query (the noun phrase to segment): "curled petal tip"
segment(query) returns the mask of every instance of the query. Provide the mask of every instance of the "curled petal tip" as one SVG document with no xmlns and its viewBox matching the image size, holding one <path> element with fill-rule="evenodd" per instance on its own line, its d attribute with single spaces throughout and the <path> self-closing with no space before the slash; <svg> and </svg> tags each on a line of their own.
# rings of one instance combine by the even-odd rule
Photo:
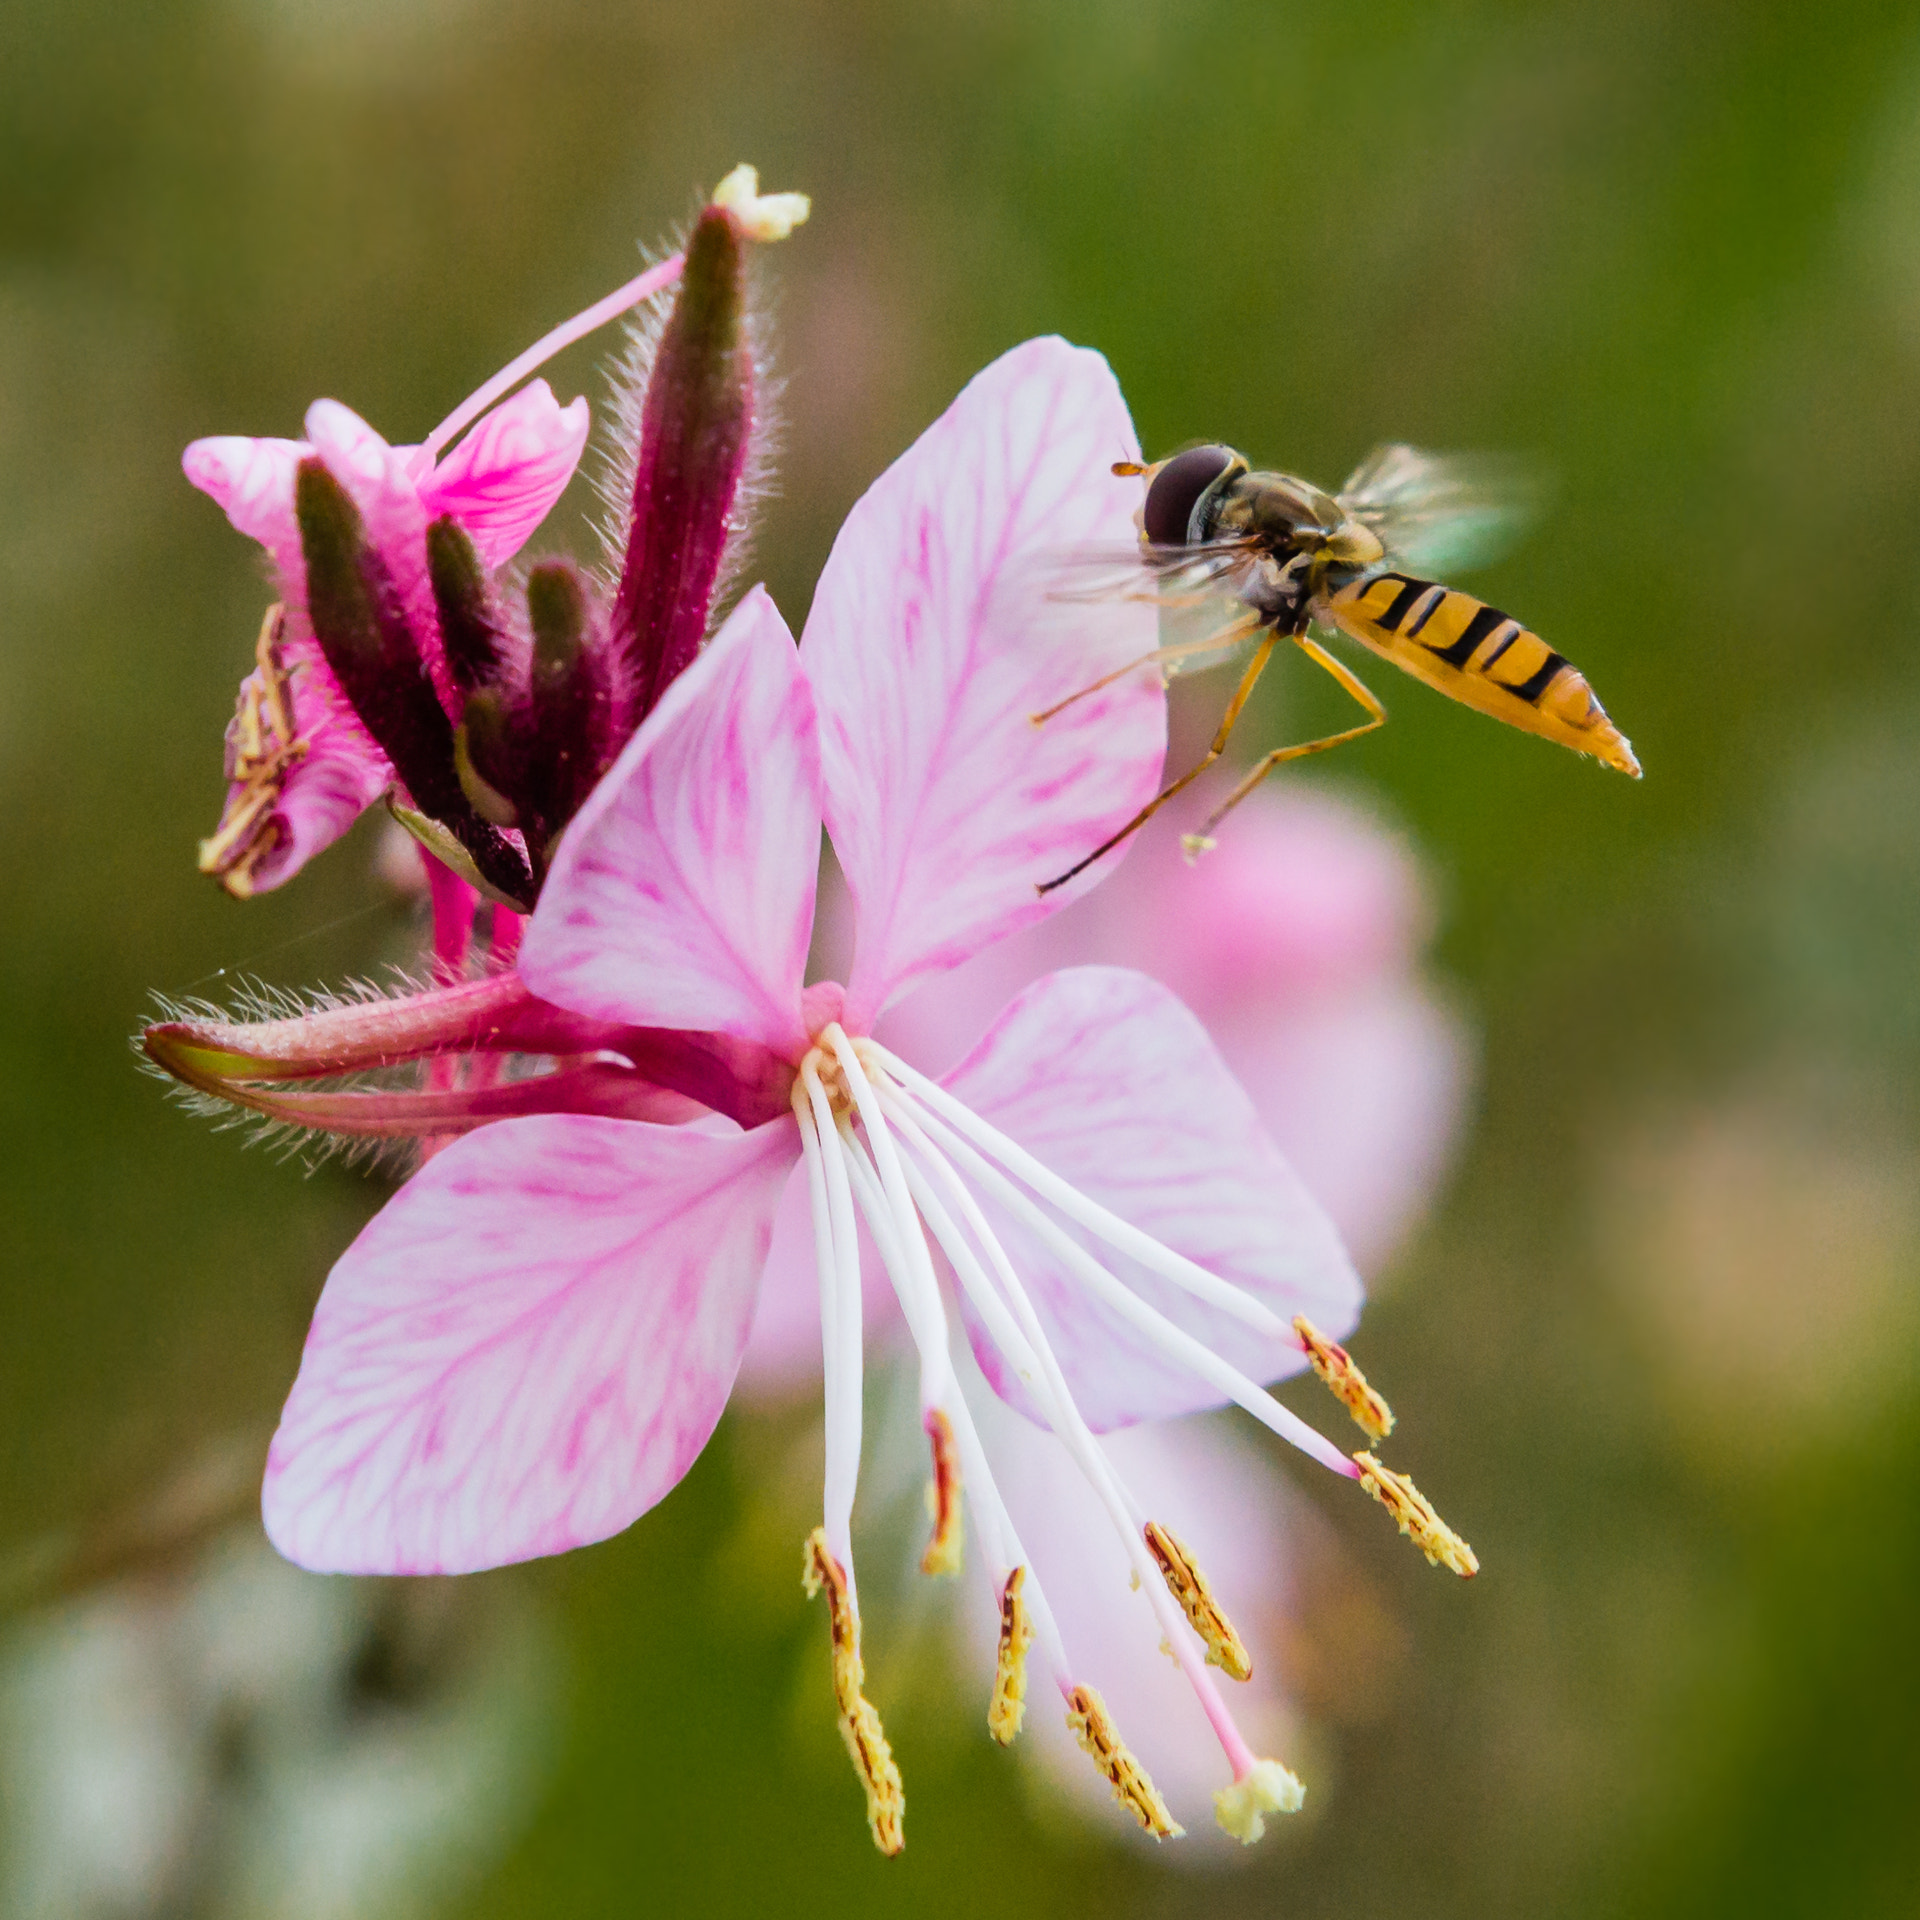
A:
<svg viewBox="0 0 1920 1920">
<path fill-rule="evenodd" d="M 810 216 L 810 197 L 797 192 L 760 194 L 757 169 L 743 163 L 727 174 L 714 191 L 711 204 L 730 213 L 749 239 L 764 243 L 784 239 Z"/>
</svg>

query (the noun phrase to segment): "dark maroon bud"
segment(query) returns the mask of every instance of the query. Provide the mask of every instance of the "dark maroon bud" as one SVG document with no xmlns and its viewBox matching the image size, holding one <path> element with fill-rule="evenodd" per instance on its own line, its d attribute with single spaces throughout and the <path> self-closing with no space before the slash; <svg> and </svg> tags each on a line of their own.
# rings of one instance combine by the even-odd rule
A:
<svg viewBox="0 0 1920 1920">
<path fill-rule="evenodd" d="M 401 599 L 382 560 L 368 540 L 357 507 L 319 457 L 303 459 L 296 475 L 295 504 L 307 577 L 308 612 L 316 640 L 353 709 L 389 759 L 417 809 L 449 830 L 486 880 L 509 897 L 530 902 L 534 891 L 519 852 L 474 812 L 460 785 L 455 764 L 453 729 L 429 678 Z"/>
<path fill-rule="evenodd" d="M 527 579 L 527 605 L 533 644 L 528 703 L 526 803 L 543 841 L 535 853 L 539 859 L 585 800 L 610 759 L 611 711 L 608 665 L 603 649 L 594 644 L 594 610 L 585 579 L 571 562 L 557 561 L 534 566 Z"/>
<path fill-rule="evenodd" d="M 745 321 L 745 234 L 733 213 L 711 205 L 701 215 L 686 246 L 684 274 L 648 380 L 637 452 L 631 526 L 613 612 L 613 643 L 628 685 L 618 732 L 624 738 L 697 654 L 704 641 L 750 440 L 755 404 L 754 370 Z"/>
<path fill-rule="evenodd" d="M 484 567 L 469 535 L 448 515 L 432 521 L 427 532 L 429 575 L 441 627 L 444 654 L 452 682 L 462 694 L 499 682 L 505 666 L 504 633 Z"/>
</svg>

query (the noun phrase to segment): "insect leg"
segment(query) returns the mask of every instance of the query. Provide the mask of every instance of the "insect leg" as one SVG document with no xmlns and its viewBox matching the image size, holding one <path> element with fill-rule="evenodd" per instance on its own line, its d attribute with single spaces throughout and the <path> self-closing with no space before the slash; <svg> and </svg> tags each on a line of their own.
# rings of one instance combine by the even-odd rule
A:
<svg viewBox="0 0 1920 1920">
<path fill-rule="evenodd" d="M 1070 868 L 1036 889 L 1043 896 L 1079 874 L 1138 830 L 1163 805 L 1186 788 L 1220 756 L 1277 643 L 1277 636 L 1271 630 L 1263 634 L 1205 754 L 1191 769 L 1163 789 L 1123 827 Z"/>
<path fill-rule="evenodd" d="M 1297 645 L 1340 684 L 1370 715 L 1368 721 L 1333 735 L 1274 750 L 1261 757 L 1220 806 L 1210 815 L 1198 833 L 1183 836 L 1183 844 L 1190 857 L 1212 847 L 1212 831 L 1277 765 L 1320 752 L 1359 737 L 1385 724 L 1387 716 L 1384 706 L 1350 670 L 1304 634 L 1293 635 Z"/>
<path fill-rule="evenodd" d="M 1246 615 L 1213 634 L 1155 649 L 1138 657 L 1043 710 L 1029 715 L 1033 724 L 1041 725 L 1074 703 L 1106 687 L 1142 666 L 1171 663 L 1196 653 L 1207 652 L 1234 645 L 1239 637 L 1257 630 L 1260 624 L 1260 615 Z"/>
</svg>

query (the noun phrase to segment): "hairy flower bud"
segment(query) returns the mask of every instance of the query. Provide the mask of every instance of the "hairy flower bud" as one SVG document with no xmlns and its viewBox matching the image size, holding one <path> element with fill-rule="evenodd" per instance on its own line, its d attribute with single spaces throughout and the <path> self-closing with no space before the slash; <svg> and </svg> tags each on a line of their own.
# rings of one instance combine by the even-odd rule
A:
<svg viewBox="0 0 1920 1920">
<path fill-rule="evenodd" d="M 712 204 L 700 215 L 687 244 L 681 284 L 648 379 L 636 457 L 629 532 L 615 602 L 613 635 L 629 681 L 622 733 L 637 725 L 703 645 L 750 443 L 755 407 L 755 378 L 745 319 L 745 259 L 748 235 L 735 211 Z"/>
<path fill-rule="evenodd" d="M 443 646 L 450 678 L 461 692 L 469 693 L 498 681 L 506 667 L 502 627 L 480 556 L 468 534 L 451 515 L 442 515 L 429 525 L 427 533 L 429 576 L 440 623 Z"/>
</svg>

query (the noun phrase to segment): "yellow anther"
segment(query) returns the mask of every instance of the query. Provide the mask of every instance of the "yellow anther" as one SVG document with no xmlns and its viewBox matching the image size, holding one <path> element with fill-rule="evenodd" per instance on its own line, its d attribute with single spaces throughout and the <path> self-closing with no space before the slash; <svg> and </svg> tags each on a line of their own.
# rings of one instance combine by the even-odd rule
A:
<svg viewBox="0 0 1920 1920">
<path fill-rule="evenodd" d="M 1185 1545 L 1157 1522 L 1148 1521 L 1143 1530 L 1146 1543 L 1161 1571 L 1167 1587 L 1206 1646 L 1208 1662 L 1221 1668 L 1232 1678 L 1241 1682 L 1251 1678 L 1251 1660 L 1243 1641 L 1214 1598 L 1209 1583 Z"/>
<path fill-rule="evenodd" d="M 1258 1842 L 1265 1833 L 1265 1814 L 1297 1812 L 1304 1802 L 1304 1786 L 1297 1776 L 1276 1760 L 1257 1760 L 1245 1778 L 1215 1792 L 1216 1820 L 1223 1830 L 1247 1846 Z"/>
<path fill-rule="evenodd" d="M 996 1668 L 988 1716 L 989 1733 L 998 1744 L 1010 1746 L 1023 1727 L 1026 1699 L 1026 1655 L 1034 1634 L 1022 1593 L 1026 1569 L 1018 1565 L 1010 1572 L 1001 1594 L 1001 1613 Z"/>
<path fill-rule="evenodd" d="M 756 168 L 742 163 L 725 176 L 712 195 L 712 204 L 731 212 L 749 238 L 763 243 L 787 238 L 794 228 L 806 221 L 810 212 L 809 196 L 792 192 L 761 195 Z"/>
<path fill-rule="evenodd" d="M 1407 1476 L 1384 1467 L 1371 1453 L 1359 1452 L 1352 1457 L 1362 1470 L 1360 1485 L 1389 1511 L 1399 1527 L 1425 1554 L 1431 1564 L 1443 1564 L 1465 1579 L 1478 1573 L 1479 1563 L 1470 1546 L 1440 1518 L 1432 1505 Z"/>
<path fill-rule="evenodd" d="M 237 709 L 227 731 L 227 775 L 234 788 L 215 833 L 199 843 L 198 864 L 201 872 L 216 876 L 233 897 L 244 899 L 253 895 L 257 870 L 282 842 L 285 828 L 275 815 L 289 774 L 308 752 L 310 741 L 295 738 L 290 672 L 279 653 L 285 613 L 278 603 L 267 610 L 255 644 L 256 671 L 243 682 Z"/>
<path fill-rule="evenodd" d="M 842 1735 L 865 1790 L 869 1825 L 876 1847 L 890 1857 L 904 1848 L 904 1789 L 877 1711 L 863 1695 L 864 1669 L 859 1646 L 860 1630 L 845 1571 L 829 1550 L 824 1528 L 815 1528 L 806 1541 L 802 1584 L 809 1599 L 825 1588 L 829 1603 L 833 1683 Z"/>
<path fill-rule="evenodd" d="M 1302 1341 L 1312 1369 L 1343 1404 L 1357 1425 L 1376 1441 L 1389 1435 L 1396 1421 L 1384 1397 L 1370 1386 L 1345 1349 L 1327 1338 L 1303 1316 L 1296 1316 L 1292 1325 Z"/>
<path fill-rule="evenodd" d="M 1137 1818 L 1143 1829 L 1158 1839 L 1177 1837 L 1185 1831 L 1174 1819 L 1152 1781 L 1118 1735 L 1101 1695 L 1093 1688 L 1077 1685 L 1068 1695 L 1067 1727 L 1109 1781 L 1116 1799 Z"/>
<path fill-rule="evenodd" d="M 934 1407 L 926 1413 L 925 1426 L 932 1447 L 933 1477 L 928 1489 L 928 1505 L 934 1528 L 921 1560 L 921 1571 L 928 1576 L 955 1576 L 962 1567 L 963 1527 L 961 1500 L 962 1481 L 959 1455 L 950 1421 L 944 1411 Z"/>
</svg>

